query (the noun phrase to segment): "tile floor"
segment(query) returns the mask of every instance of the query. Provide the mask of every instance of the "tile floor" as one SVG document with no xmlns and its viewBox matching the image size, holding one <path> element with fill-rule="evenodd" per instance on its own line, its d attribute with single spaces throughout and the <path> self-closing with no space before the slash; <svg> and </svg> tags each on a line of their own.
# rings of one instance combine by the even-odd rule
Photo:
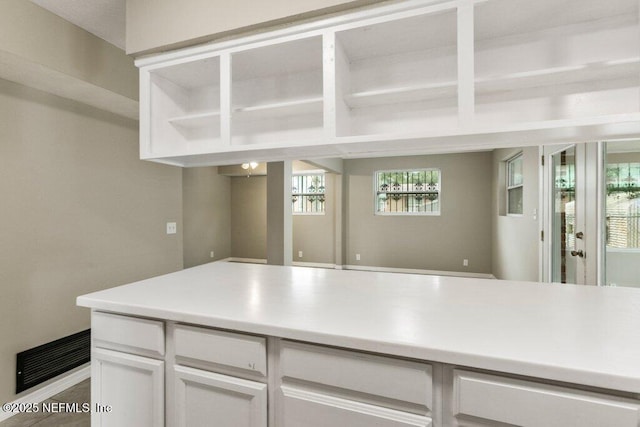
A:
<svg viewBox="0 0 640 427">
<path fill-rule="evenodd" d="M 29 427 L 33 426 L 38 427 L 90 427 L 90 413 L 40 413 L 30 413 L 18 414 L 0 423 L 0 427 Z M 77 403 L 81 406 L 85 403 L 90 403 L 90 380 L 88 379 L 54 396 L 46 401 L 48 403 L 58 402 L 65 403 Z"/>
</svg>

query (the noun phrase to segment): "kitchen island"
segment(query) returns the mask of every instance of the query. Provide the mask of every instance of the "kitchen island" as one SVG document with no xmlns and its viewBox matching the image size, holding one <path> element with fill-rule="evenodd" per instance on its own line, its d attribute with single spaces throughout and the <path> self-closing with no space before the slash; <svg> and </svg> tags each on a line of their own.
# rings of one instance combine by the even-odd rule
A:
<svg viewBox="0 0 640 427">
<path fill-rule="evenodd" d="M 92 308 L 92 398 L 95 404 L 110 405 L 110 411 L 93 413 L 92 425 L 186 425 L 261 426 L 480 426 L 500 424 L 554 426 L 640 426 L 640 290 L 461 278 L 215 262 L 127 285 L 78 297 L 78 305 Z"/>
</svg>

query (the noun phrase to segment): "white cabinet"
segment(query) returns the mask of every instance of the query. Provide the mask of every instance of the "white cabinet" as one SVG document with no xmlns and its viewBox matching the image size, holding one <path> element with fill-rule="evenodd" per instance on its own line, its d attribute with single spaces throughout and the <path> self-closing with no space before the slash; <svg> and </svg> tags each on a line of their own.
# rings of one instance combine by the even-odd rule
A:
<svg viewBox="0 0 640 427">
<path fill-rule="evenodd" d="M 257 336 L 238 332 L 93 311 L 92 317 L 92 426 L 99 426 L 192 426 L 212 425 L 224 427 L 313 427 L 336 426 L 363 427 L 483 427 L 499 425 L 542 427 L 566 426 L 597 427 L 603 426 L 636 427 L 640 424 L 640 402 L 636 395 L 590 389 L 579 385 L 555 384 L 529 378 L 517 378 L 496 372 L 481 372 L 441 363 L 405 359 L 271 337 Z"/>
<path fill-rule="evenodd" d="M 206 425 L 225 427 L 267 427 L 267 385 L 260 383 L 191 368 L 179 366 L 174 366 L 175 391 L 176 397 L 175 402 L 176 426 L 183 427 L 198 427 Z"/>
<path fill-rule="evenodd" d="M 532 2 L 527 0 L 493 0 L 475 5 L 475 80 L 476 97 L 475 118 L 477 122 L 490 126 L 527 122 L 538 122 L 559 119 L 575 119 L 640 111 L 638 92 L 640 80 L 640 53 L 639 2 L 635 0 L 614 0 L 610 1 L 588 0 L 544 0 Z"/>
<path fill-rule="evenodd" d="M 287 341 L 282 341 L 279 360 L 281 385 L 278 397 L 282 400 L 280 425 L 284 427 L 305 426 L 315 427 L 335 425 L 396 427 L 405 426 L 431 426 L 433 414 L 432 368 L 428 364 Z"/>
<path fill-rule="evenodd" d="M 226 164 L 237 162 L 354 155 L 381 152 L 425 153 L 446 143 L 449 151 L 476 145 L 508 145 L 508 141 L 575 142 L 575 134 L 589 140 L 621 138 L 640 133 L 640 8 L 638 0 L 484 0 L 454 0 L 449 2 L 418 0 L 374 7 L 241 38 L 164 53 L 139 60 L 141 91 L 141 158 L 186 166 Z"/>
<path fill-rule="evenodd" d="M 150 70 L 146 73 L 141 73 L 141 96 L 149 102 L 141 103 L 141 138 L 141 157 L 158 157 L 199 154 L 220 150 L 224 145 L 221 132 L 220 57 L 214 54 L 209 55 Z"/>
<path fill-rule="evenodd" d="M 180 324 L 169 323 L 167 330 L 168 340 L 172 343 L 171 350 L 173 358 L 170 385 L 166 390 L 173 395 L 168 398 L 170 407 L 168 424 L 180 427 L 210 425 L 225 427 L 267 427 L 267 370 L 266 339 L 263 337 Z"/>
<path fill-rule="evenodd" d="M 98 348 L 94 348 L 92 352 L 92 366 L 91 370 L 92 382 L 92 427 L 127 427 L 160 427 L 164 425 L 164 361 Z"/>
<path fill-rule="evenodd" d="M 296 427 L 300 426 L 311 427 L 339 426 L 360 427 L 406 427 L 411 426 L 428 427 L 432 426 L 431 418 L 419 415 L 396 410 L 377 405 L 373 405 L 333 396 L 328 393 L 320 393 L 284 386 L 281 389 L 284 409 L 281 423 L 282 427 Z"/>
<path fill-rule="evenodd" d="M 93 311 L 92 316 L 92 364 L 91 368 L 92 384 L 92 426 L 139 426 L 160 427 L 164 425 L 165 403 L 165 362 L 161 359 L 165 353 L 164 323 L 156 320 L 144 319 Z"/>
<path fill-rule="evenodd" d="M 321 35 L 243 50 L 231 54 L 231 146 L 257 145 L 262 146 L 277 143 L 303 144 L 320 140 L 323 134 L 323 42 Z"/>
<path fill-rule="evenodd" d="M 470 427 L 495 425 L 496 422 L 521 426 L 560 427 L 569 426 L 596 427 L 600 426 L 637 427 L 640 423 L 640 401 L 528 381 L 462 370 L 454 370 L 453 379 L 453 418 L 449 424 L 456 426 L 466 426 Z"/>
<path fill-rule="evenodd" d="M 410 14 L 390 15 L 383 20 L 335 32 L 335 44 L 336 108 L 337 112 L 336 129 L 338 136 L 414 133 L 457 128 L 458 124 L 457 32 L 457 8 L 450 4 L 445 7 L 439 6 L 415 11 Z"/>
</svg>

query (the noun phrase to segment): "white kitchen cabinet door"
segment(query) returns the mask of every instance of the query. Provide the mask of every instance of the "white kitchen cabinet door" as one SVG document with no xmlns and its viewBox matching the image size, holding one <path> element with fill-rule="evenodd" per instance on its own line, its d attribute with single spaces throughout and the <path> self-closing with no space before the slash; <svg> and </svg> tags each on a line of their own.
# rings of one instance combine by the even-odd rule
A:
<svg viewBox="0 0 640 427">
<path fill-rule="evenodd" d="M 208 426 L 225 427 L 267 427 L 267 385 L 260 383 L 191 368 L 180 366 L 174 367 L 176 426 L 183 427 L 187 426 L 192 427 Z"/>
<path fill-rule="evenodd" d="M 164 423 L 164 361 L 157 360 L 109 350 L 96 348 L 92 355 L 92 426 L 105 427 L 111 426 L 118 427 L 136 426 L 162 427 Z"/>
<path fill-rule="evenodd" d="M 301 426 L 309 427 L 344 426 L 355 427 L 404 427 L 413 426 L 428 427 L 432 426 L 432 421 L 429 417 L 349 400 L 327 394 L 309 391 L 286 386 L 281 387 L 283 403 L 282 420 L 279 424 L 283 427 L 297 427 Z"/>
</svg>

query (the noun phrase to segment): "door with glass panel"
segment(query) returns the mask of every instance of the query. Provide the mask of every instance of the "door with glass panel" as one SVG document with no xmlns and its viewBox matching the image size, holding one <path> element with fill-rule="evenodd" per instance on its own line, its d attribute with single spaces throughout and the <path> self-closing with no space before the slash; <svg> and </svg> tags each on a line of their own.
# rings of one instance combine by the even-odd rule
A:
<svg viewBox="0 0 640 427">
<path fill-rule="evenodd" d="M 544 151 L 544 183 L 545 225 L 543 230 L 544 254 L 544 281 L 560 283 L 598 285 L 599 256 L 598 211 L 598 143 L 582 143 L 563 146 L 545 146 Z"/>
</svg>

